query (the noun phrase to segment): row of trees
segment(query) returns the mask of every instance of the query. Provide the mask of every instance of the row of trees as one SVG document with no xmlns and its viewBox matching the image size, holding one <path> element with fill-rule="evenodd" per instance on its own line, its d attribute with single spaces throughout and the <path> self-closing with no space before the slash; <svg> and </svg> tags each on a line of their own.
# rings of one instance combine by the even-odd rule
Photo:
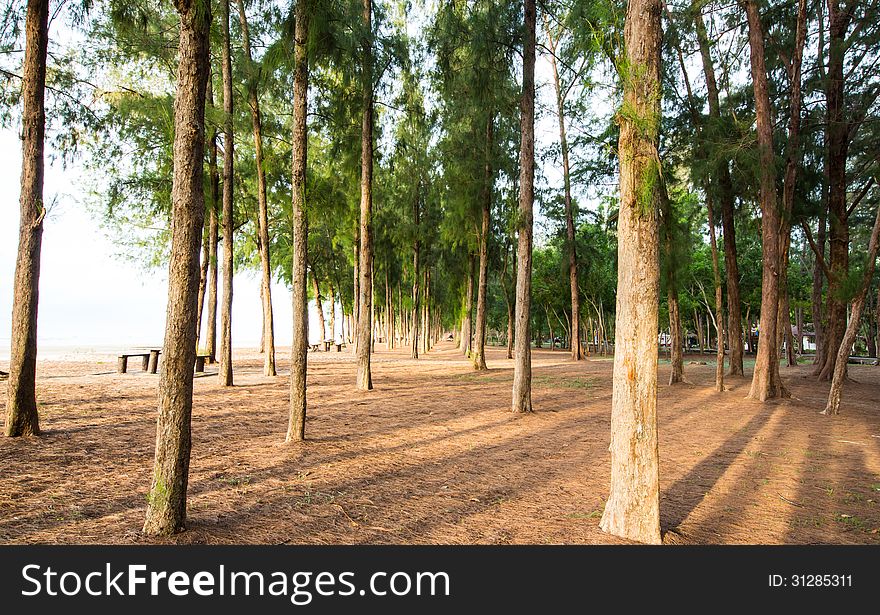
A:
<svg viewBox="0 0 880 615">
<path fill-rule="evenodd" d="M 254 267 L 260 274 L 265 375 L 276 374 L 271 281 L 280 278 L 292 287 L 294 311 L 289 442 L 305 438 L 308 302 L 330 305 L 330 337 L 339 330 L 357 355 L 357 389 L 373 388 L 370 357 L 379 336 L 390 349 L 404 343 L 415 359 L 448 330 L 477 370 L 487 369 L 486 344 L 496 338 L 514 361 L 513 411 L 531 411 L 531 346 L 560 335 L 575 361 L 594 351 L 615 353 L 612 443 L 612 489 L 601 527 L 647 543 L 659 540 L 655 409 L 659 330 L 668 332 L 673 383 L 684 379 L 683 348 L 690 328 L 707 348 L 714 333 L 717 358 L 716 388 L 723 390 L 725 347 L 732 377 L 744 375 L 744 349 L 758 344 L 750 396 L 760 401 L 788 395 L 779 375 L 779 348 L 794 349 L 793 320 L 801 339 L 811 325 L 816 344 L 816 377 L 834 380 L 828 411 L 836 413 L 848 354 L 862 326 L 876 354 L 877 318 L 871 277 L 877 241 L 867 230 L 878 195 L 876 147 L 878 80 L 870 51 L 879 37 L 876 3 L 792 0 L 764 3 L 554 0 L 501 3 L 484 0 L 458 0 L 431 5 L 363 0 L 298 0 L 288 8 L 257 0 L 179 0 L 175 3 L 103 1 L 86 13 L 69 7 L 72 27 L 87 34 L 85 44 L 52 55 L 48 82 L 48 1 L 32 0 L 7 10 L 3 43 L 12 58 L 20 38 L 26 41 L 20 73 L 10 69 L 4 92 L 8 110 L 21 95 L 24 155 L 7 434 L 38 433 L 35 385 L 37 288 L 42 207 L 43 132 L 48 121 L 63 156 L 81 154 L 96 176 L 93 206 L 130 252 L 170 271 L 155 467 L 145 531 L 176 532 L 184 526 L 193 364 L 197 347 L 218 358 L 221 385 L 233 384 L 231 313 L 233 270 Z M 535 152 L 536 57 L 543 55 L 549 64 L 550 115 L 558 128 L 558 141 Z M 533 246 L 534 202 L 539 203 L 538 246 Z M 105 178 L 108 161 L 119 171 Z M 561 174 L 561 189 L 547 179 Z"/>
</svg>

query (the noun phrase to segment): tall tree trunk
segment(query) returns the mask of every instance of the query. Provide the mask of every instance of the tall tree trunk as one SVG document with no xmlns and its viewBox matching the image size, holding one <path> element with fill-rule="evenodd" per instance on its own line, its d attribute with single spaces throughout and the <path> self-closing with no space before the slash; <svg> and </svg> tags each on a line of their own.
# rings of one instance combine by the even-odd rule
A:
<svg viewBox="0 0 880 615">
<path fill-rule="evenodd" d="M 418 323 L 420 291 L 419 283 L 420 281 L 420 231 L 420 210 L 421 206 L 420 201 L 420 191 L 417 187 L 417 193 L 413 208 L 413 219 L 415 232 L 415 236 L 413 244 L 413 272 L 411 324 L 411 358 L 415 359 L 419 359 L 419 336 Z"/>
<path fill-rule="evenodd" d="M 297 0 L 295 10 L 294 56 L 295 64 L 293 88 L 292 163 L 292 227 L 293 246 L 291 279 L 292 285 L 292 333 L 289 422 L 286 437 L 287 442 L 304 440 L 307 408 L 307 384 L 306 379 L 308 352 L 308 304 L 307 281 L 308 225 L 306 210 L 306 177 L 308 146 L 307 112 L 308 104 L 309 74 L 308 41 L 313 0 Z"/>
<path fill-rule="evenodd" d="M 207 0 L 179 0 L 176 5 L 180 18 L 180 30 L 176 95 L 174 109 L 174 154 L 172 196 L 172 232 L 165 334 L 158 397 L 158 413 L 154 468 L 143 530 L 147 535 L 170 535 L 185 528 L 188 474 L 191 448 L 191 422 L 196 332 L 196 315 L 199 275 L 199 255 L 205 211 L 203 185 L 204 128 L 206 84 L 209 74 L 209 43 L 211 7 Z"/>
<path fill-rule="evenodd" d="M 715 388 L 719 393 L 724 391 L 724 330 L 722 299 L 722 284 L 720 270 L 720 265 L 716 237 L 714 208 L 712 198 L 707 196 L 707 209 L 712 259 L 713 276 L 715 299 L 715 321 L 717 337 L 716 354 L 716 371 Z"/>
<path fill-rule="evenodd" d="M 329 315 L 329 328 L 330 334 L 329 338 L 335 343 L 337 339 L 335 321 L 335 306 L 336 302 L 335 291 L 332 281 L 330 281 L 328 289 L 328 298 L 331 309 Z"/>
<path fill-rule="evenodd" d="M 198 351 L 201 338 L 201 333 L 205 300 L 207 285 L 208 271 L 210 258 L 209 255 L 209 242 L 205 232 L 203 233 L 202 248 L 202 254 L 200 264 L 200 273 L 198 290 L 197 309 L 196 334 L 196 347 Z"/>
<path fill-rule="evenodd" d="M 373 254 L 372 223 L 373 132 L 373 111 L 372 20 L 372 0 L 363 0 L 363 25 L 365 34 L 362 43 L 362 64 L 363 112 L 361 138 L 361 191 L 360 214 L 360 240 L 359 268 L 360 272 L 357 371 L 356 388 L 362 390 L 369 390 L 373 388 L 371 377 L 370 355 L 372 348 L 372 302 L 373 298 L 372 275 Z"/>
<path fill-rule="evenodd" d="M 702 318 L 696 308 L 694 308 L 694 323 L 698 341 L 699 353 L 702 355 L 705 351 L 705 344 L 706 344 L 702 327 Z"/>
<path fill-rule="evenodd" d="M 849 322 L 837 355 L 827 405 L 821 414 L 832 415 L 839 415 L 842 387 L 846 378 L 846 366 L 850 350 L 856 338 L 866 298 L 875 268 L 880 237 L 880 208 L 878 208 L 868 248 L 867 263 L 859 291 L 857 295 L 853 300 Z"/>
<path fill-rule="evenodd" d="M 518 222 L 517 271 L 515 320 L 515 359 L 512 398 L 512 411 L 516 413 L 532 412 L 530 327 L 532 262 L 535 149 L 534 121 L 535 117 L 535 79 L 536 11 L 535 0 L 524 0 L 523 86 L 522 90 L 520 127 L 521 131 Z"/>
<path fill-rule="evenodd" d="M 350 324 L 350 335 L 352 338 L 352 350 L 353 354 L 357 355 L 357 346 L 358 342 L 357 327 L 359 320 L 360 280 L 360 270 L 359 266 L 360 254 L 360 228 L 359 223 L 355 233 L 355 239 L 353 247 L 354 251 L 353 278 L 352 320 Z"/>
<path fill-rule="evenodd" d="M 670 331 L 670 360 L 671 364 L 670 385 L 684 381 L 683 342 L 683 338 L 679 299 L 677 289 L 670 285 L 667 289 L 667 299 L 669 311 Z"/>
<path fill-rule="evenodd" d="M 849 272 L 849 225 L 847 209 L 847 191 L 846 168 L 849 144 L 849 125 L 846 117 L 844 99 L 845 89 L 844 69 L 847 31 L 851 20 L 851 14 L 845 9 L 841 10 L 839 0 L 827 0 L 829 26 L 828 69 L 826 83 L 826 114 L 829 216 L 830 229 L 829 240 L 829 267 L 831 275 L 828 291 L 828 326 L 824 333 L 824 362 L 817 369 L 819 380 L 828 380 L 832 378 L 838 353 L 847 324 L 847 305 L 844 288 Z"/>
<path fill-rule="evenodd" d="M 779 272 L 781 263 L 779 254 L 780 216 L 776 193 L 776 171 L 773 144 L 773 116 L 768 92 L 767 73 L 765 66 L 764 32 L 758 7 L 754 0 L 747 0 L 743 2 L 748 17 L 751 64 L 757 123 L 757 136 L 760 160 L 760 200 L 762 219 L 762 261 L 761 328 L 752 382 L 748 397 L 761 401 L 789 395 L 780 378 L 777 339 L 777 323 L 780 285 Z"/>
<path fill-rule="evenodd" d="M 669 314 L 670 332 L 670 353 L 671 369 L 669 385 L 684 382 L 684 367 L 682 341 L 683 340 L 677 279 L 674 258 L 672 228 L 673 222 L 671 204 L 665 186 L 660 186 L 660 195 L 663 218 L 663 241 L 667 264 L 666 271 L 667 301 Z"/>
<path fill-rule="evenodd" d="M 729 160 L 720 160 L 715 171 L 720 205 L 725 263 L 726 280 L 728 291 L 727 299 L 728 313 L 727 332 L 730 349 L 730 361 L 729 376 L 740 376 L 744 374 L 743 365 L 742 308 L 740 296 L 740 285 L 735 234 L 734 211 L 735 196 L 729 166 Z M 694 12 L 698 40 L 707 87 L 710 117 L 717 121 L 721 119 L 719 93 L 708 37 L 701 10 L 697 8 Z"/>
<path fill-rule="evenodd" d="M 487 331 L 488 273 L 488 250 L 493 184 L 493 172 L 491 160 L 494 137 L 494 126 L 493 117 L 491 112 L 487 120 L 486 133 L 484 177 L 482 191 L 482 196 L 479 260 L 479 269 L 476 318 L 475 322 L 472 359 L 474 369 L 479 371 L 488 369 L 485 360 L 485 347 Z"/>
<path fill-rule="evenodd" d="M 509 247 L 505 241 L 505 249 L 503 266 L 500 278 L 507 311 L 507 331 L 506 335 L 507 343 L 506 359 L 513 359 L 514 331 L 514 306 L 513 301 L 510 295 L 507 278 L 509 262 Z"/>
<path fill-rule="evenodd" d="M 321 296 L 317 274 L 313 265 L 310 266 L 311 272 L 312 289 L 315 297 L 315 302 L 318 319 L 319 337 L 320 335 L 319 342 L 322 342 L 327 339 L 326 328 L 326 324 L 323 309 L 323 304 Z"/>
<path fill-rule="evenodd" d="M 584 356 L 579 334 L 580 328 L 579 320 L 580 304 L 575 235 L 575 220 L 571 189 L 569 150 L 566 131 L 565 110 L 565 100 L 567 92 L 563 91 L 556 58 L 556 49 L 559 39 L 553 40 L 548 21 L 545 15 L 545 26 L 549 43 L 551 47 L 550 59 L 554 80 L 563 172 L 564 192 L 564 205 L 566 221 L 566 238 L 567 244 L 569 281 L 571 297 L 571 329 L 572 333 L 570 347 L 572 360 L 581 360 Z"/>
<path fill-rule="evenodd" d="M 611 490 L 600 523 L 602 531 L 644 543 L 660 543 L 658 446 L 656 410 L 658 345 L 659 248 L 658 221 L 660 170 L 657 150 L 660 120 L 661 0 L 632 0 L 627 6 L 624 34 L 627 70 L 623 76 L 624 105 L 630 112 L 619 114 L 620 208 L 618 227 L 618 273 L 611 425 Z"/>
<path fill-rule="evenodd" d="M 815 337 L 815 350 L 814 365 L 822 365 L 824 361 L 824 327 L 823 292 L 825 278 L 819 256 L 815 255 L 811 295 L 811 315 L 813 322 Z M 827 203 L 823 203 L 819 217 L 816 241 L 819 254 L 824 258 L 826 239 L 826 232 Z"/>
<path fill-rule="evenodd" d="M 26 44 L 22 85 L 22 159 L 19 239 L 14 281 L 12 322 L 5 432 L 8 437 L 40 434 L 38 409 L 36 396 L 37 322 L 41 249 L 44 216 L 46 211 L 43 200 L 45 120 L 45 88 L 48 39 L 48 0 L 28 0 L 25 27 Z"/>
<path fill-rule="evenodd" d="M 788 283 L 788 272 L 791 237 L 791 225 L 797 177 L 797 173 L 802 161 L 802 154 L 800 146 L 801 107 L 802 101 L 801 75 L 802 61 L 806 37 L 807 15 L 807 0 L 798 0 L 798 14 L 796 28 L 794 52 L 791 57 L 789 75 L 791 88 L 788 130 L 786 145 L 786 163 L 783 180 L 782 219 L 780 223 L 780 299 L 777 324 L 780 341 L 786 343 L 788 366 L 796 365 L 793 348 Z"/>
<path fill-rule="evenodd" d="M 878 332 L 876 314 L 877 307 L 875 302 L 875 298 L 872 295 L 871 300 L 867 302 L 867 307 L 868 311 L 867 318 L 867 328 L 866 343 L 868 356 L 872 358 L 877 358 L 877 338 Z"/>
<path fill-rule="evenodd" d="M 393 287 L 391 286 L 388 268 L 386 266 L 385 274 L 386 308 L 385 312 L 386 316 L 386 346 L 388 350 L 393 350 L 394 346 L 395 324 L 394 319 L 395 317 L 393 307 Z"/>
<path fill-rule="evenodd" d="M 248 100 L 252 121 L 255 150 L 255 163 L 257 175 L 258 201 L 259 252 L 261 267 L 261 298 L 263 311 L 262 346 L 265 353 L 264 364 L 264 376 L 276 376 L 273 313 L 271 291 L 271 265 L 269 243 L 267 192 L 265 170 L 263 165 L 262 136 L 262 123 L 257 86 L 258 76 L 253 73 L 253 62 L 248 24 L 243 0 L 237 0 L 245 55 L 249 75 Z"/>
<path fill-rule="evenodd" d="M 232 80 L 231 49 L 229 15 L 230 0 L 220 0 L 221 28 L 223 37 L 221 58 L 222 70 L 224 114 L 224 149 L 222 209 L 223 239 L 223 296 L 221 314 L 221 328 L 220 355 L 218 376 L 221 386 L 233 386 L 232 345 L 232 317 L 234 224 L 233 214 L 234 170 L 233 88 Z"/>
<path fill-rule="evenodd" d="M 208 363 L 216 362 L 217 346 L 218 271 L 219 218 L 218 213 L 220 201 L 220 181 L 218 167 L 217 131 L 212 126 L 209 144 L 209 205 L 208 209 L 209 221 L 208 225 L 209 259 L 209 279 L 207 295 L 208 323 L 207 321 L 205 352 L 208 356 Z M 212 81 L 209 66 L 209 73 L 207 81 L 207 100 L 212 109 L 214 105 Z"/>
<path fill-rule="evenodd" d="M 460 347 L 465 357 L 470 356 L 473 331 L 471 317 L 473 309 L 473 282 L 475 261 L 473 253 L 469 257 L 469 265 L 465 298 L 464 315 L 462 322 L 462 330 Z"/>
<path fill-rule="evenodd" d="M 876 324 L 876 333 L 877 331 L 876 345 L 878 348 L 878 352 L 880 352 L 880 289 L 878 289 L 877 298 L 876 296 L 875 312 L 873 316 Z"/>
</svg>

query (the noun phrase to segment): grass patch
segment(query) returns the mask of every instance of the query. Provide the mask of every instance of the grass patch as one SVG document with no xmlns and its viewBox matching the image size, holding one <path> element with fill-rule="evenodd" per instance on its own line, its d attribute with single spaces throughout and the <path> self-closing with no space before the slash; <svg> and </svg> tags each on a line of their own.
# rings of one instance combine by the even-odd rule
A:
<svg viewBox="0 0 880 615">
<path fill-rule="evenodd" d="M 570 513 L 566 515 L 566 519 L 597 519 L 601 517 L 602 513 L 598 510 L 594 510 L 588 513 L 584 513 L 580 512 Z"/>
<path fill-rule="evenodd" d="M 558 377 L 552 376 L 540 375 L 533 377 L 532 381 L 534 385 L 547 388 L 564 389 L 579 389 L 586 390 L 595 388 L 599 385 L 593 378 L 577 377 Z"/>
</svg>

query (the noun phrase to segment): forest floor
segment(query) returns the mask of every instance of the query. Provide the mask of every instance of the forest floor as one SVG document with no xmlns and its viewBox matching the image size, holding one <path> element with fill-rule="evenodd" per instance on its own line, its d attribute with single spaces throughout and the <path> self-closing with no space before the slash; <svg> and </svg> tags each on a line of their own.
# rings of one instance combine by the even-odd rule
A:
<svg viewBox="0 0 880 615">
<path fill-rule="evenodd" d="M 373 359 L 374 392 L 354 391 L 355 365 L 352 355 L 318 352 L 309 354 L 309 414 L 305 444 L 284 445 L 288 416 L 287 348 L 279 352 L 280 377 L 262 377 L 260 354 L 250 351 L 236 352 L 236 387 L 220 388 L 214 370 L 195 379 L 192 453 L 187 530 L 166 543 L 493 543 L 616 543 L 597 528 L 609 482 L 611 360 L 599 357 L 573 364 L 564 351 L 534 350 L 533 415 L 510 414 L 512 364 L 497 347 L 486 353 L 490 371 L 477 373 L 447 341 L 419 360 L 410 360 L 407 352 L 378 350 Z M 790 400 L 761 404 L 744 399 L 750 380 L 728 378 L 726 392 L 715 393 L 712 361 L 689 355 L 686 361 L 687 384 L 666 387 L 669 367 L 661 364 L 659 394 L 661 517 L 667 543 L 880 543 L 880 367 L 851 366 L 840 417 L 820 417 L 829 386 L 811 378 L 812 365 L 781 369 L 793 396 Z M 40 363 L 38 388 L 43 436 L 0 441 L 0 543 L 149 543 L 140 533 L 153 461 L 158 376 L 141 373 L 116 374 L 114 362 Z M 1 386 L 0 407 L 5 406 L 6 386 Z"/>
</svg>

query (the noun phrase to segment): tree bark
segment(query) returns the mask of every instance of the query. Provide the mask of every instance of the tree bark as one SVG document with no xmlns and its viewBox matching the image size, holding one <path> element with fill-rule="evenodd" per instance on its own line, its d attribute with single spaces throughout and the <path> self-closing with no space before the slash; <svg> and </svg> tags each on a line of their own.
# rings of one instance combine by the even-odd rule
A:
<svg viewBox="0 0 880 615">
<path fill-rule="evenodd" d="M 550 30 L 549 23 L 545 18 L 545 25 L 552 52 L 549 56 L 553 75 L 555 90 L 560 139 L 560 146 L 563 170 L 564 196 L 564 204 L 566 223 L 566 235 L 568 258 L 568 268 L 571 299 L 571 329 L 572 333 L 570 347 L 572 360 L 578 361 L 584 358 L 579 332 L 580 304 L 575 235 L 575 220 L 571 189 L 569 150 L 566 131 L 565 112 L 565 98 L 560 77 L 555 53 L 558 40 L 553 41 Z"/>
<path fill-rule="evenodd" d="M 747 14 L 749 29 L 749 40 L 757 125 L 757 136 L 760 160 L 760 202 L 762 218 L 762 282 L 760 330 L 754 373 L 748 397 L 762 402 L 768 399 L 790 396 L 780 379 L 777 340 L 777 323 L 780 289 L 780 216 L 776 193 L 776 172 L 773 145 L 773 116 L 768 92 L 767 73 L 765 65 L 764 32 L 757 4 L 754 0 L 745 0 L 743 4 Z"/>
<path fill-rule="evenodd" d="M 261 267 L 261 299 L 263 311 L 262 346 L 264 353 L 264 376 L 276 376 L 273 313 L 271 291 L 271 266 L 269 242 L 267 194 L 266 179 L 263 158 L 262 120 L 257 89 L 257 75 L 253 75 L 253 62 L 248 24 L 243 0 L 237 0 L 246 62 L 248 63 L 248 101 L 251 115 L 255 148 L 255 164 L 257 173 L 259 252 Z"/>
<path fill-rule="evenodd" d="M 826 407 L 821 414 L 834 415 L 839 414 L 843 383 L 846 379 L 846 366 L 850 350 L 856 339 L 867 294 L 870 288 L 870 284 L 875 268 L 878 249 L 878 240 L 880 240 L 880 207 L 878 209 L 869 243 L 866 267 L 858 294 L 853 300 L 850 318 L 836 358 L 834 371 Z"/>
<path fill-rule="evenodd" d="M 735 198 L 728 160 L 720 160 L 715 171 L 721 215 L 726 281 L 728 291 L 727 300 L 728 313 L 727 334 L 730 347 L 730 359 L 729 376 L 744 376 L 743 361 L 744 349 L 742 331 L 742 310 L 734 218 L 734 206 Z M 701 10 L 697 9 L 695 13 L 696 30 L 707 87 L 710 117 L 717 121 L 721 121 L 719 92 L 710 49 L 710 44 Z"/>
<path fill-rule="evenodd" d="M 825 277 L 821 265 L 821 260 L 817 254 L 814 259 L 811 299 L 811 315 L 813 322 L 815 337 L 815 350 L 814 365 L 822 365 L 824 361 L 824 326 L 823 293 Z M 826 231 L 827 203 L 823 203 L 823 207 L 820 212 L 816 240 L 819 253 L 824 258 L 826 238 Z"/>
<path fill-rule="evenodd" d="M 188 474 L 191 448 L 191 422 L 194 367 L 196 355 L 196 316 L 199 276 L 199 255 L 205 213 L 203 168 L 206 83 L 209 75 L 209 39 L 211 8 L 208 0 L 177 0 L 176 5 L 180 18 L 177 87 L 174 108 L 174 156 L 172 194 L 172 231 L 165 335 L 158 398 L 158 414 L 154 469 L 143 530 L 147 535 L 170 535 L 185 528 Z"/>
<path fill-rule="evenodd" d="M 209 143 L 209 178 L 210 198 L 208 211 L 209 219 L 208 239 L 209 267 L 209 279 L 207 295 L 208 311 L 205 352 L 208 356 L 208 363 L 216 362 L 217 346 L 217 318 L 218 296 L 218 257 L 219 227 L 218 208 L 220 200 L 220 181 L 217 162 L 218 157 L 217 138 L 216 128 L 212 128 Z M 214 107 L 212 80 L 209 67 L 209 73 L 207 81 L 207 98 L 209 106 Z"/>
<path fill-rule="evenodd" d="M 798 14 L 797 18 L 794 49 L 790 62 L 789 76 L 790 80 L 790 101 L 788 131 L 786 143 L 786 162 L 783 181 L 782 218 L 780 224 L 780 299 L 777 324 L 780 344 L 786 342 L 788 366 L 796 365 L 793 348 L 788 281 L 788 271 L 791 236 L 791 223 L 798 170 L 802 161 L 800 142 L 801 108 L 802 100 L 801 73 L 803 53 L 806 39 L 807 11 L 807 0 L 798 0 Z"/>
<path fill-rule="evenodd" d="M 46 211 L 43 199 L 45 120 L 45 88 L 48 41 L 48 0 L 28 0 L 25 21 L 25 53 L 22 84 L 22 159 L 19 238 L 14 281 L 13 305 L 5 431 L 6 436 L 14 437 L 40 434 L 38 407 L 36 397 L 37 322 L 39 295 L 39 283 L 43 222 Z"/>
<path fill-rule="evenodd" d="M 877 358 L 877 338 L 878 332 L 876 315 L 877 305 L 872 301 L 868 301 L 866 306 L 868 310 L 867 319 L 867 339 L 866 341 L 868 356 L 872 358 Z M 873 296 L 872 299 L 876 300 Z"/>
<path fill-rule="evenodd" d="M 829 26 L 828 69 L 826 83 L 826 113 L 829 223 L 829 267 L 831 275 L 828 290 L 828 324 L 823 337 L 825 348 L 823 355 L 825 361 L 816 369 L 819 380 L 828 380 L 832 378 L 838 353 L 847 324 L 847 302 L 843 286 L 849 274 L 849 225 L 847 207 L 847 191 L 846 168 L 849 145 L 849 130 L 844 101 L 845 88 L 844 69 L 847 31 L 851 20 L 851 14 L 846 10 L 841 10 L 839 0 L 827 0 Z"/>
<path fill-rule="evenodd" d="M 200 273 L 198 290 L 197 309 L 196 336 L 196 347 L 198 351 L 201 338 L 201 333 L 206 292 L 207 288 L 207 283 L 209 263 L 209 243 L 208 238 L 204 235 L 202 243 L 202 254 L 200 264 Z"/>
<path fill-rule="evenodd" d="M 679 383 L 684 381 L 683 343 L 683 335 L 681 321 L 679 300 L 677 289 L 671 286 L 667 288 L 667 299 L 669 311 L 670 331 L 670 353 L 671 371 L 669 385 Z"/>
<path fill-rule="evenodd" d="M 412 295 L 412 307 L 411 316 L 412 320 L 411 339 L 411 358 L 415 359 L 419 359 L 419 328 L 418 323 L 420 292 L 419 281 L 420 283 L 420 235 L 421 231 L 420 226 L 420 191 L 417 187 L 417 193 L 413 208 L 413 219 L 415 231 L 415 235 L 413 245 L 413 272 Z"/>
<path fill-rule="evenodd" d="M 356 388 L 360 390 L 369 390 L 373 388 L 371 377 L 370 355 L 372 348 L 372 302 L 373 298 L 372 275 L 373 253 L 372 224 L 373 131 L 372 0 L 363 0 L 363 16 L 364 38 L 362 42 L 362 66 L 363 110 L 361 140 L 361 191 L 360 214 L 360 242 L 359 267 L 360 273 L 359 298 L 357 368 Z"/>
<path fill-rule="evenodd" d="M 337 339 L 335 321 L 336 323 L 335 314 L 335 306 L 336 300 L 335 289 L 331 280 L 328 285 L 328 298 L 331 309 L 329 315 L 329 328 L 330 334 L 329 338 L 335 343 Z"/>
<path fill-rule="evenodd" d="M 462 322 L 460 349 L 466 357 L 470 357 L 473 330 L 472 326 L 471 315 L 473 308 L 473 296 L 474 256 L 472 253 L 469 257 L 469 265 L 465 298 L 464 315 Z"/>
<path fill-rule="evenodd" d="M 510 253 L 508 244 L 505 242 L 504 262 L 500 278 L 503 293 L 507 310 L 507 327 L 506 338 L 507 340 L 506 359 L 513 359 L 514 331 L 514 310 L 507 279 L 509 263 L 510 261 L 509 257 Z"/>
<path fill-rule="evenodd" d="M 493 172 L 491 158 L 494 136 L 494 127 L 493 116 L 489 113 L 486 130 L 484 183 L 482 189 L 482 196 L 479 260 L 478 292 L 473 345 L 472 362 L 475 370 L 479 371 L 488 369 L 485 360 L 485 347 L 487 331 L 488 273 L 488 247 L 493 187 Z"/>
<path fill-rule="evenodd" d="M 326 323 L 323 310 L 323 306 L 317 274 L 314 265 L 310 265 L 312 288 L 315 299 L 316 308 L 318 319 L 319 333 L 320 337 L 319 342 L 323 342 L 327 338 L 326 329 Z"/>
<path fill-rule="evenodd" d="M 660 172 L 658 152 L 660 110 L 661 0 L 632 0 L 627 6 L 624 34 L 626 57 L 622 81 L 626 113 L 619 113 L 620 209 L 618 224 L 618 273 L 611 425 L 611 490 L 600 523 L 602 531 L 644 543 L 660 544 L 658 444 L 656 411 L 658 343 L 659 247 L 658 219 Z"/>
<path fill-rule="evenodd" d="M 669 385 L 684 382 L 683 341 L 677 279 L 674 258 L 672 228 L 673 224 L 671 206 L 665 186 L 660 186 L 660 195 L 663 218 L 664 250 L 667 260 L 666 275 L 667 295 L 670 329 L 670 355 L 671 369 Z"/>
<path fill-rule="evenodd" d="M 722 299 L 722 284 L 720 270 L 720 265 L 716 237 L 714 208 L 712 198 L 707 196 L 707 210 L 711 249 L 715 300 L 715 321 L 717 337 L 716 352 L 716 368 L 715 389 L 719 392 L 724 392 L 724 329 Z"/>
<path fill-rule="evenodd" d="M 234 181 L 234 140 L 233 117 L 233 94 L 229 13 L 230 0 L 220 0 L 222 40 L 221 61 L 222 70 L 224 117 L 224 144 L 222 210 L 223 240 L 223 260 L 222 273 L 223 297 L 221 309 L 220 355 L 218 376 L 221 386 L 233 386 L 232 345 L 232 315 L 234 230 L 233 207 Z"/>
<path fill-rule="evenodd" d="M 512 411 L 516 413 L 532 412 L 530 327 L 532 262 L 535 149 L 534 123 L 535 119 L 535 83 L 536 11 L 535 0 L 524 0 L 524 10 L 523 83 L 521 105 L 521 133 L 518 218 L 517 273 L 515 319 L 515 358 L 512 397 Z"/>
<path fill-rule="evenodd" d="M 358 223 L 355 233 L 355 239 L 353 247 L 354 251 L 353 260 L 353 287 L 352 310 L 352 321 L 349 326 L 352 345 L 352 350 L 353 354 L 357 355 L 357 347 L 358 343 L 357 326 L 359 319 L 360 283 L 360 270 L 359 266 L 360 256 L 360 227 Z"/>
<path fill-rule="evenodd" d="M 385 311 L 386 335 L 386 346 L 389 351 L 394 349 L 395 324 L 394 320 L 395 316 L 393 306 L 393 288 L 391 285 L 388 267 L 386 267 L 385 272 L 386 309 Z"/>
<path fill-rule="evenodd" d="M 292 334 L 289 423 L 286 438 L 287 442 L 305 440 L 307 396 L 308 307 L 307 279 L 308 223 L 306 212 L 306 179 L 308 144 L 307 120 L 309 77 L 308 40 L 312 7 L 311 0 L 297 0 L 295 11 L 294 56 L 295 64 L 293 88 L 292 167 L 292 214 L 293 220 L 292 291 L 293 329 Z"/>
</svg>

